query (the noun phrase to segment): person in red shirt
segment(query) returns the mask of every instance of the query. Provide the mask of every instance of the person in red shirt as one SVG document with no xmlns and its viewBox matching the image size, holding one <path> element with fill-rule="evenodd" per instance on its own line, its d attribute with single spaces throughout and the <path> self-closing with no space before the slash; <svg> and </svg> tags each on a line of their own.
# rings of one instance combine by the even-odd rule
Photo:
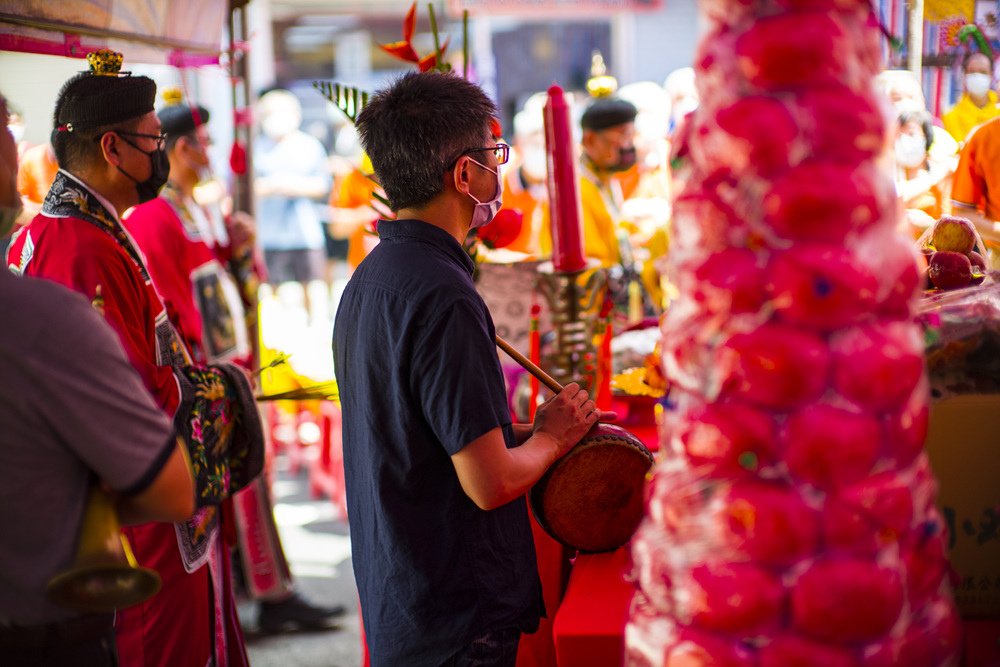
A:
<svg viewBox="0 0 1000 667">
<path fill-rule="evenodd" d="M 229 364 L 193 365 L 189 350 L 171 324 L 148 273 L 144 259 L 119 221 L 123 211 L 155 197 L 167 178 L 168 165 L 159 122 L 153 110 L 156 84 L 148 77 L 120 74 L 121 54 L 103 50 L 87 56 L 92 69 L 68 80 L 57 96 L 52 142 L 60 168 L 38 215 L 12 239 L 7 265 L 15 274 L 49 279 L 80 293 L 99 307 L 146 387 L 187 444 L 198 508 L 192 518 L 182 523 L 151 523 L 123 529 L 140 564 L 157 570 L 164 585 L 159 593 L 145 602 L 116 614 L 116 641 L 122 666 L 242 665 L 248 662 L 232 596 L 224 595 L 229 568 L 217 546 L 217 505 L 258 476 L 263 466 L 263 436 L 249 381 L 243 371 Z"/>
<path fill-rule="evenodd" d="M 92 498 L 103 497 L 112 502 L 119 521 L 183 520 L 194 512 L 194 486 L 182 443 L 178 441 L 168 418 L 154 402 L 126 357 L 115 335 L 91 304 L 77 294 L 49 281 L 18 278 L 0 270 L 0 310 L 13 314 L 0 327 L 0 368 L 4 368 L 0 394 L 0 496 L 6 522 L 15 527 L 0 542 L 0 651 L 5 667 L 70 664 L 80 667 L 109 667 L 117 664 L 112 612 L 82 612 L 60 606 L 47 595 L 47 584 L 73 563 Z M 14 183 L 17 171 L 15 140 L 7 128 L 7 107 L 0 94 L 0 238 L 17 220 L 21 203 Z M 101 494 L 94 486 L 95 479 L 114 492 Z"/>
<path fill-rule="evenodd" d="M 145 256 L 153 282 L 179 332 L 197 360 L 208 362 L 232 360 L 250 369 L 252 354 L 243 305 L 255 308 L 257 280 L 242 278 L 253 272 L 253 221 L 246 213 L 236 212 L 226 220 L 217 206 L 203 206 L 196 201 L 195 188 L 211 174 L 207 148 L 212 143 L 208 129 L 209 111 L 203 106 L 182 104 L 179 97 L 158 112 L 170 164 L 169 179 L 160 196 L 135 208 L 124 223 Z M 342 606 L 327 608 L 311 605 L 294 591 L 283 549 L 272 516 L 273 510 L 263 476 L 236 498 L 234 515 L 239 526 L 240 545 L 244 561 L 252 560 L 245 573 L 248 591 L 259 601 L 258 625 L 264 633 L 293 629 L 319 629 L 330 627 L 345 610 Z M 265 570 L 269 576 L 255 576 Z"/>
</svg>

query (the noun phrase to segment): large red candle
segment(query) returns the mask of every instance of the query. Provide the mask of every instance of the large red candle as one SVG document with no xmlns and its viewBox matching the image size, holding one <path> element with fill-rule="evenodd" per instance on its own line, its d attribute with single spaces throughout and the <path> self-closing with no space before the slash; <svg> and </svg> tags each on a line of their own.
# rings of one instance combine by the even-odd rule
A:
<svg viewBox="0 0 1000 667">
<path fill-rule="evenodd" d="M 550 227 L 552 239 L 553 265 L 556 271 L 573 272 L 582 270 L 586 265 L 583 251 L 582 214 L 569 110 L 563 91 L 558 85 L 553 85 L 548 90 L 544 113 L 546 148 L 548 163 L 548 177 L 547 182 L 550 206 Z"/>
</svg>

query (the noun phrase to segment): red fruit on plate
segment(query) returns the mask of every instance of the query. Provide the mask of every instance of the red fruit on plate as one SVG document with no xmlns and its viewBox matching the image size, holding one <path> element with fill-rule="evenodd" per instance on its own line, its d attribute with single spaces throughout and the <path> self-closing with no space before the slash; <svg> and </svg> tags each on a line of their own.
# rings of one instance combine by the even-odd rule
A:
<svg viewBox="0 0 1000 667">
<path fill-rule="evenodd" d="M 800 244 L 791 250 L 775 253 L 769 267 L 770 279 L 768 289 L 771 294 L 773 306 L 783 319 L 791 323 L 826 330 L 838 328 L 855 323 L 870 314 L 875 302 L 878 284 L 874 274 L 870 273 L 854 259 L 850 251 L 838 246 Z"/>
<path fill-rule="evenodd" d="M 970 262 L 974 268 L 974 272 L 978 268 L 980 273 L 988 271 L 988 266 L 984 257 L 979 253 L 975 251 L 970 251 L 967 255 L 970 260 Z"/>
<path fill-rule="evenodd" d="M 946 251 L 967 254 L 974 249 L 976 242 L 975 228 L 969 219 L 951 216 L 943 216 L 934 224 L 931 234 L 931 243 L 937 251 Z"/>
<path fill-rule="evenodd" d="M 733 634 L 750 633 L 776 625 L 780 620 L 785 594 L 784 586 L 779 578 L 763 569 L 747 563 L 715 563 L 695 566 L 690 573 L 690 578 L 679 585 L 678 598 L 678 617 L 690 617 L 692 626 L 711 631 Z"/>
<path fill-rule="evenodd" d="M 761 647 L 758 653 L 760 667 L 856 667 L 856 660 L 850 651 L 837 647 L 812 641 L 792 634 L 786 634 L 775 637 Z"/>
<path fill-rule="evenodd" d="M 840 560 L 820 560 L 811 565 L 798 579 L 792 592 L 792 615 L 794 625 L 808 635 L 817 639 L 837 643 L 868 641 L 882 637 L 894 626 L 903 608 L 904 594 L 899 574 L 896 570 L 880 566 L 873 561 L 844 559 Z"/>
<path fill-rule="evenodd" d="M 725 505 L 720 514 L 723 539 L 735 552 L 763 565 L 786 566 L 805 556 L 813 554 L 819 545 L 819 524 L 817 514 L 803 502 L 799 494 L 789 487 L 753 482 L 735 483 L 725 496 Z"/>
<path fill-rule="evenodd" d="M 756 19 L 750 28 L 736 39 L 734 53 L 741 73 L 754 86 L 770 92 L 840 80 L 850 65 L 849 38 L 838 23 L 826 12 L 804 12 L 785 14 Z"/>
<path fill-rule="evenodd" d="M 709 255 L 692 272 L 693 282 L 690 287 L 693 297 L 706 311 L 715 314 L 758 312 L 765 300 L 765 272 L 756 254 L 752 251 L 741 248 L 729 248 Z"/>
<path fill-rule="evenodd" d="M 697 120 L 691 147 L 692 158 L 704 173 L 711 173 L 719 169 L 727 169 L 738 175 L 755 173 L 769 178 L 789 165 L 790 155 L 799 132 L 796 122 L 784 104 L 774 98 L 759 96 L 739 98 L 735 103 L 703 115 Z"/>
<path fill-rule="evenodd" d="M 857 93 L 842 84 L 826 87 L 812 87 L 805 89 L 796 101 L 800 123 L 811 146 L 813 155 L 821 155 L 826 160 L 856 165 L 881 153 L 886 143 L 885 115 L 873 95 Z"/>
<path fill-rule="evenodd" d="M 909 537 L 914 515 L 914 504 L 912 492 L 908 484 L 896 473 L 883 473 L 845 488 L 828 498 L 824 514 L 824 533 L 828 545 L 860 555 L 872 555 L 885 546 L 898 543 Z"/>
<path fill-rule="evenodd" d="M 757 472 L 760 467 L 770 464 L 774 458 L 773 446 L 775 427 L 773 417 L 769 414 L 740 403 L 723 402 L 706 404 L 692 411 L 678 431 L 678 437 L 690 465 L 709 474 L 730 476 Z"/>
<path fill-rule="evenodd" d="M 788 416 L 782 434 L 784 446 L 783 458 L 792 474 L 798 478 L 824 490 L 831 490 L 862 479 L 868 475 L 878 458 L 882 437 L 882 429 L 878 420 L 868 415 L 850 412 L 827 404 L 819 403 L 807 407 Z"/>
<path fill-rule="evenodd" d="M 973 274 L 972 265 L 968 257 L 964 253 L 938 250 L 929 257 L 928 276 L 932 284 L 939 289 L 945 290 L 961 288 L 969 285 L 972 281 Z"/>
<path fill-rule="evenodd" d="M 989 270 L 985 259 L 982 255 L 975 251 L 969 251 L 968 256 L 972 265 L 973 274 L 970 283 L 972 285 L 978 285 L 983 282 Z"/>
<path fill-rule="evenodd" d="M 867 228 L 880 218 L 881 208 L 876 189 L 877 181 L 864 178 L 851 167 L 827 162 L 809 162 L 795 167 L 774 181 L 771 190 L 764 196 L 762 212 L 765 224 L 780 238 L 793 241 L 816 241 L 840 244 L 851 234 Z"/>
<path fill-rule="evenodd" d="M 881 412 L 898 408 L 910 395 L 921 379 L 924 370 L 923 343 L 919 327 L 911 322 L 893 321 L 853 327 L 836 333 L 830 341 L 833 355 L 833 385 L 842 395 L 867 411 Z"/>
<path fill-rule="evenodd" d="M 813 401 L 826 391 L 830 378 L 831 358 L 825 341 L 818 336 L 793 328 L 775 324 L 766 324 L 753 331 L 734 335 L 720 349 L 719 360 L 723 394 L 741 398 L 758 405 L 775 410 L 787 410 Z"/>
</svg>

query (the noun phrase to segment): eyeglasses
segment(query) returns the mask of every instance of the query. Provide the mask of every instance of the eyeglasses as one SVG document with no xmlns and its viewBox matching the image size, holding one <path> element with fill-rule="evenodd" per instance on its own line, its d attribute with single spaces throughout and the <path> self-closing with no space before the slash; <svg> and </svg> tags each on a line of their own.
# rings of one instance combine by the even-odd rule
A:
<svg viewBox="0 0 1000 667">
<path fill-rule="evenodd" d="M 504 143 L 498 143 L 491 147 L 475 148 L 468 149 L 463 151 L 449 163 L 448 169 L 451 169 L 461 157 L 474 153 L 483 152 L 493 152 L 495 158 L 498 165 L 506 164 L 509 158 L 510 146 Z"/>
<path fill-rule="evenodd" d="M 157 134 L 153 134 L 139 133 L 121 130 L 109 130 L 109 132 L 115 132 L 116 134 L 135 137 L 146 138 L 156 141 L 156 150 L 163 150 L 165 146 L 167 138 L 167 135 L 163 133 Z M 99 141 L 103 135 L 95 137 L 95 141 Z"/>
</svg>

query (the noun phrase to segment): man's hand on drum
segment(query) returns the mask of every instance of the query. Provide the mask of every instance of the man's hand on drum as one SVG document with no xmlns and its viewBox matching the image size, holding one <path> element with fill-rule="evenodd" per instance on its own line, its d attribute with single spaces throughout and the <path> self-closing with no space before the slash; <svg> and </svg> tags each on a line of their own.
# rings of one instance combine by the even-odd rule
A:
<svg viewBox="0 0 1000 667">
<path fill-rule="evenodd" d="M 616 413 L 599 410 L 587 391 L 583 389 L 574 381 L 564 386 L 563 390 L 538 407 L 532 429 L 535 434 L 540 432 L 550 436 L 560 443 L 560 456 L 583 438 L 593 425 L 600 421 L 612 421 L 618 417 Z"/>
</svg>

